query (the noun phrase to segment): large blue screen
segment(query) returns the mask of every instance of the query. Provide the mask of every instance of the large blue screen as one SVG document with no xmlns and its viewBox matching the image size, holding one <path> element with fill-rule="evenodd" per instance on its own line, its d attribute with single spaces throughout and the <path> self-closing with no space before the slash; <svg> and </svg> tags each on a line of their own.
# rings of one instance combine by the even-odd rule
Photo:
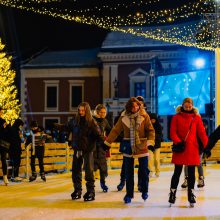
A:
<svg viewBox="0 0 220 220">
<path fill-rule="evenodd" d="M 183 99 L 187 97 L 191 97 L 194 102 L 194 106 L 198 108 L 200 114 L 205 113 L 205 104 L 210 102 L 210 70 L 204 70 L 200 71 L 197 71 L 161 76 L 158 77 L 158 88 L 157 86 L 158 92 L 158 115 L 172 115 L 176 113 L 175 111 L 176 107 L 182 103 Z"/>
</svg>

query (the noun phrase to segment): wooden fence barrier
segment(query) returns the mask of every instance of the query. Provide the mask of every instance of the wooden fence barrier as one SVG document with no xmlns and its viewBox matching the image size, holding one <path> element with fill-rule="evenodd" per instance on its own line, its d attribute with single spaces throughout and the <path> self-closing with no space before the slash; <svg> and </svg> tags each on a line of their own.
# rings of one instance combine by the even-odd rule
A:
<svg viewBox="0 0 220 220">
<path fill-rule="evenodd" d="M 45 143 L 45 153 L 44 164 L 45 172 L 69 172 L 71 169 L 72 162 L 73 150 L 69 148 L 67 144 L 63 143 Z M 111 156 L 108 162 L 109 169 L 116 169 L 121 168 L 123 156 L 119 151 L 119 143 L 113 143 L 111 150 Z M 23 143 L 22 145 L 21 165 L 19 171 L 19 175 L 28 177 L 31 173 L 30 162 L 30 148 L 25 149 Z M 173 142 L 162 142 L 161 145 L 160 159 L 162 164 L 170 163 L 172 156 L 172 151 L 171 147 Z M 215 161 L 220 163 L 220 140 L 212 150 L 212 156 L 206 161 Z M 36 158 L 36 171 L 39 172 L 38 160 Z M 11 171 L 11 167 L 9 162 L 8 171 L 10 177 Z M 1 161 L 0 163 L 0 176 L 2 176 Z M 138 161 L 135 159 L 135 165 L 138 165 Z"/>
</svg>

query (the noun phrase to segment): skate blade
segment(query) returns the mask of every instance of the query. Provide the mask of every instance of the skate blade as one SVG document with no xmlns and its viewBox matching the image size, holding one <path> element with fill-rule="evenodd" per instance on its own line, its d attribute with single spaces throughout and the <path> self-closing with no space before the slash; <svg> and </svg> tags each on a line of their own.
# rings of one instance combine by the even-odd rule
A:
<svg viewBox="0 0 220 220">
<path fill-rule="evenodd" d="M 96 199 L 94 198 L 90 198 L 88 199 L 84 199 L 84 201 L 92 201 Z"/>
<path fill-rule="evenodd" d="M 189 206 L 189 208 L 193 208 L 194 207 L 194 203 L 190 203 Z"/>
</svg>

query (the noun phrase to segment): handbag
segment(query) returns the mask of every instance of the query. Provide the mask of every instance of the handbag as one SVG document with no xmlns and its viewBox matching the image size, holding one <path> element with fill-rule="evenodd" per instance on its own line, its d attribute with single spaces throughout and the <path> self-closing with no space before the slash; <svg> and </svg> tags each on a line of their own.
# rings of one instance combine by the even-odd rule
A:
<svg viewBox="0 0 220 220">
<path fill-rule="evenodd" d="M 192 123 L 194 119 L 194 116 L 192 120 L 192 121 L 191 121 L 189 129 L 183 141 L 179 142 L 175 144 L 173 142 L 172 148 L 172 152 L 179 153 L 184 152 L 185 148 L 185 142 L 189 134 L 191 129 Z"/>
<path fill-rule="evenodd" d="M 132 150 L 130 142 L 130 140 L 122 140 L 120 143 L 119 152 L 123 153 L 124 154 L 132 155 Z"/>
<path fill-rule="evenodd" d="M 1 148 L 6 151 L 9 151 L 10 145 L 10 143 L 2 139 L 0 139 L 0 148 Z"/>
<path fill-rule="evenodd" d="M 182 142 L 178 142 L 178 143 L 172 145 L 172 152 L 179 153 L 184 151 L 185 149 L 185 143 L 183 140 Z"/>
</svg>

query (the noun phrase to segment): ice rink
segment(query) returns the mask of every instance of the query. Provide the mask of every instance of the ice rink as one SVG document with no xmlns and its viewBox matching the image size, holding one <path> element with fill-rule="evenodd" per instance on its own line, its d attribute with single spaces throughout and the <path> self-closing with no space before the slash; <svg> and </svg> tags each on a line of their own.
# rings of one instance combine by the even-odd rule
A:
<svg viewBox="0 0 220 220">
<path fill-rule="evenodd" d="M 107 184 L 109 187 L 109 192 L 103 193 L 99 185 L 99 180 L 96 180 L 96 196 L 95 201 L 89 202 L 84 202 L 83 199 L 72 201 L 70 195 L 73 190 L 71 179 L 71 173 L 59 174 L 47 174 L 47 182 L 45 183 L 38 177 L 37 181 L 29 183 L 26 179 L 21 183 L 11 183 L 7 186 L 3 186 L 3 181 L 0 181 L 0 193 L 1 197 L 0 208 L 0 220 L 29 220 L 56 219 L 60 220 L 81 219 L 201 219 L 220 219 L 220 164 L 209 164 L 204 168 L 205 174 L 205 188 L 199 189 L 195 186 L 196 203 L 194 208 L 190 208 L 187 199 L 187 190 L 180 187 L 183 180 L 182 174 L 178 190 L 176 203 L 171 207 L 169 207 L 168 198 L 170 182 L 173 169 L 173 165 L 163 166 L 159 179 L 155 177 L 150 179 L 149 190 L 149 198 L 144 202 L 141 197 L 141 193 L 137 192 L 137 181 L 135 181 L 135 194 L 131 204 L 124 204 L 123 199 L 125 192 L 125 188 L 122 192 L 118 192 L 116 187 L 119 182 L 119 170 L 110 170 L 107 180 Z M 85 185 L 83 181 L 83 193 L 85 193 Z M 137 180 L 137 175 L 134 179 Z"/>
</svg>

